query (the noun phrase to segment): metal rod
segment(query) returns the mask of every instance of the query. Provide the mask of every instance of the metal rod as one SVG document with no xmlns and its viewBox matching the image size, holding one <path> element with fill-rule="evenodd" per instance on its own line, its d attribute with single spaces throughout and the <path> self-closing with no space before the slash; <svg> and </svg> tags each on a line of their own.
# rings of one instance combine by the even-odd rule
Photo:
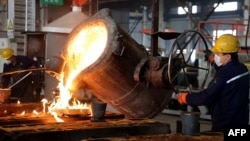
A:
<svg viewBox="0 0 250 141">
<path fill-rule="evenodd" d="M 13 74 L 18 73 L 26 72 L 33 71 L 44 70 L 47 68 L 33 68 L 31 69 L 19 70 L 10 72 L 0 73 L 0 76 Z"/>
<path fill-rule="evenodd" d="M 16 85 L 21 81 L 30 75 L 32 72 L 30 72 L 28 73 L 20 79 L 10 86 L 9 89 L 10 89 Z"/>
<path fill-rule="evenodd" d="M 152 27 L 151 31 L 152 29 L 151 42 L 151 55 L 153 56 L 157 56 L 158 52 L 158 36 L 152 33 L 158 32 L 159 28 L 159 0 L 152 0 L 153 2 L 153 14 L 152 12 L 153 16 L 152 23 Z"/>
</svg>

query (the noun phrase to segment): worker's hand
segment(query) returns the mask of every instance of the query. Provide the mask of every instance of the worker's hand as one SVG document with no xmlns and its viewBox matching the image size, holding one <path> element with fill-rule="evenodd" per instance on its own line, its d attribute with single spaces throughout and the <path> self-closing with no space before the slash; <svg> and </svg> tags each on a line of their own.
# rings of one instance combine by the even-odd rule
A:
<svg viewBox="0 0 250 141">
<path fill-rule="evenodd" d="M 205 50 L 203 51 L 205 54 L 205 61 L 210 61 L 208 62 L 213 63 L 214 61 L 214 56 L 212 52 L 210 51 L 212 50 Z"/>
<path fill-rule="evenodd" d="M 187 92 L 182 92 L 184 93 L 178 93 L 176 96 L 176 97 L 178 101 L 181 105 L 187 104 L 186 97 L 188 94 Z"/>
</svg>

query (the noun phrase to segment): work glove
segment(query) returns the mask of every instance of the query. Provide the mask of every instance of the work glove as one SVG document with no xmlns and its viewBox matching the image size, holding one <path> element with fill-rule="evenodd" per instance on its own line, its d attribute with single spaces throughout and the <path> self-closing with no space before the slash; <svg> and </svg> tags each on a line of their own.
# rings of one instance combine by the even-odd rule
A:
<svg viewBox="0 0 250 141">
<path fill-rule="evenodd" d="M 186 97 L 188 94 L 187 92 L 181 92 L 183 93 L 178 93 L 176 96 L 176 97 L 178 101 L 181 105 L 187 104 Z"/>
<path fill-rule="evenodd" d="M 212 64 L 214 61 L 214 56 L 212 52 L 210 51 L 212 50 L 207 49 L 203 51 L 205 54 L 205 61 L 208 61 Z"/>
</svg>

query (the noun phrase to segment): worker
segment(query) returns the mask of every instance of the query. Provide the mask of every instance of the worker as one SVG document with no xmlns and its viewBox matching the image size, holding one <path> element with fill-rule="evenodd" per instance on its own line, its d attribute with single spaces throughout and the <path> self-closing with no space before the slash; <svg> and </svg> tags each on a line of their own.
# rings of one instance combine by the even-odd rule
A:
<svg viewBox="0 0 250 141">
<path fill-rule="evenodd" d="M 214 60 L 214 63 L 216 72 L 213 78 L 209 84 L 207 88 L 200 92 L 193 92 L 189 93 L 185 92 L 181 92 L 176 95 L 177 100 L 181 104 L 186 104 L 192 106 L 199 106 L 203 105 L 208 107 L 210 111 L 212 124 L 212 131 L 219 132 L 223 132 L 229 129 L 229 128 L 244 127 L 248 126 L 249 118 L 249 73 L 247 68 L 244 64 L 239 62 L 238 57 L 238 53 L 240 49 L 240 45 L 238 40 L 235 35 L 229 34 L 224 34 L 216 40 L 215 45 L 210 49 L 214 56 L 214 59 L 208 59 L 210 60 Z"/>
<path fill-rule="evenodd" d="M 12 99 L 16 99 L 21 101 L 22 102 L 34 102 L 33 86 L 33 78 L 32 74 L 28 75 L 29 72 L 22 72 L 20 73 L 16 73 L 4 75 L 2 75 L 1 80 L 2 89 L 3 88 L 8 88 L 12 87 L 11 90 L 11 95 Z M 5 48 L 0 51 L 1 55 L 1 56 L 5 61 L 3 68 L 3 74 L 5 73 L 18 71 L 36 67 L 36 62 L 32 59 L 26 56 L 20 55 L 14 55 L 14 53 L 13 49 L 9 48 Z M 11 86 L 14 85 L 13 87 Z"/>
</svg>

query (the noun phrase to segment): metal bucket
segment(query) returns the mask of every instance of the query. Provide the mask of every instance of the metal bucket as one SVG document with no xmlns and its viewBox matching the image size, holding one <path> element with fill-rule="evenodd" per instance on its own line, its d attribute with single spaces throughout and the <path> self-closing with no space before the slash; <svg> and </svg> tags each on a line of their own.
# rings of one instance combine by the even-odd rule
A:
<svg viewBox="0 0 250 141">
<path fill-rule="evenodd" d="M 117 110 L 124 114 L 128 118 L 151 118 L 155 116 L 165 108 L 171 98 L 172 90 L 156 88 L 148 83 L 140 82 L 135 81 L 133 77 L 135 69 L 139 62 L 144 58 L 150 57 L 148 53 L 144 47 L 140 45 L 118 26 L 111 17 L 108 9 L 102 9 L 95 15 L 77 26 L 70 34 L 63 53 L 66 62 L 64 67 L 65 81 L 70 77 L 70 72 L 74 71 L 73 69 L 86 65 L 83 63 L 75 65 L 75 63 L 84 57 L 82 61 L 91 60 L 98 54 L 99 54 L 98 58 L 92 63 L 83 68 L 75 78 L 72 84 L 76 89 L 82 88 L 88 90 L 103 102 L 107 103 Z M 98 45 L 89 45 L 85 43 L 89 40 L 98 42 L 102 36 L 107 36 L 106 42 Z M 75 37 L 79 37 L 81 34 L 86 35 L 79 41 L 75 42 Z M 101 29 L 96 30 L 95 27 L 99 27 L 103 25 L 107 33 Z M 96 51 L 96 54 L 92 55 L 87 54 L 89 50 Z M 76 49 L 77 51 L 73 53 L 69 50 Z M 96 36 L 95 38 L 91 38 L 91 36 Z M 104 48 L 99 48 L 100 46 L 104 46 Z M 100 54 L 99 50 L 103 50 Z M 89 56 L 89 58 L 85 57 Z"/>
<path fill-rule="evenodd" d="M 97 122 L 106 120 L 105 119 L 105 115 L 107 103 L 105 103 L 97 101 L 93 101 L 91 104 L 91 110 L 92 114 L 91 112 L 92 116 L 92 121 L 96 121 Z"/>
<path fill-rule="evenodd" d="M 10 97 L 11 93 L 11 89 L 0 89 L 0 103 L 5 103 Z"/>
<path fill-rule="evenodd" d="M 200 114 L 199 112 L 183 112 L 181 113 L 182 129 L 182 133 L 183 135 L 192 136 L 199 135 L 200 133 L 200 126 L 199 122 Z"/>
</svg>

